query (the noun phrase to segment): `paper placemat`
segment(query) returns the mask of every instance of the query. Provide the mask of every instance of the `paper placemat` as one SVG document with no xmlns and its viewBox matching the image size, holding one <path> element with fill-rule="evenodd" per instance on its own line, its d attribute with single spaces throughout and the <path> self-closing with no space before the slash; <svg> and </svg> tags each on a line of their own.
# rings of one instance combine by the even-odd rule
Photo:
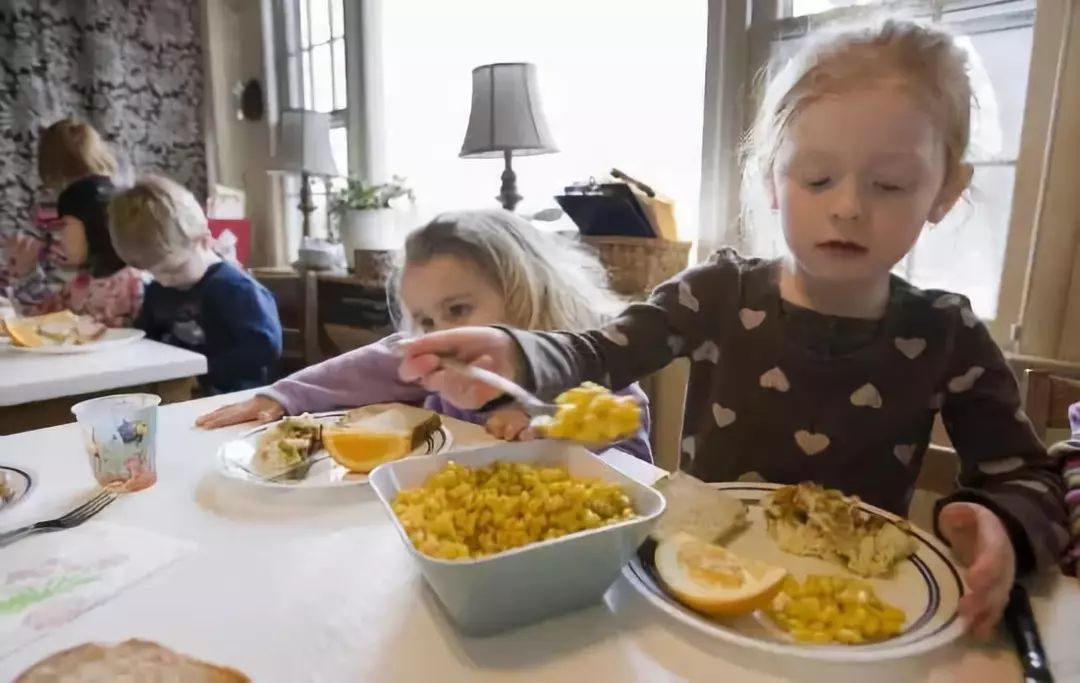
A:
<svg viewBox="0 0 1080 683">
<path fill-rule="evenodd" d="M 40 534 L 15 543 L 0 552 L 0 659 L 53 630 L 64 626 L 84 613 L 194 550 L 196 544 L 139 528 L 92 521 L 74 529 Z"/>
</svg>

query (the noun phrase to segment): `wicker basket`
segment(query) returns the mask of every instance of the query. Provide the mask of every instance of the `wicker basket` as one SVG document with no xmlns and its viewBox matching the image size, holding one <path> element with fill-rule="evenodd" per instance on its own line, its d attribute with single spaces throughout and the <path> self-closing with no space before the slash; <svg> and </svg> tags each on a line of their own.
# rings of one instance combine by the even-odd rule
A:
<svg viewBox="0 0 1080 683">
<path fill-rule="evenodd" d="M 623 296 L 640 297 L 648 293 L 656 286 L 687 268 L 691 243 L 669 241 L 660 239 L 612 236 L 582 236 L 582 241 L 598 251 L 600 259 L 607 269 L 612 290 Z"/>
</svg>

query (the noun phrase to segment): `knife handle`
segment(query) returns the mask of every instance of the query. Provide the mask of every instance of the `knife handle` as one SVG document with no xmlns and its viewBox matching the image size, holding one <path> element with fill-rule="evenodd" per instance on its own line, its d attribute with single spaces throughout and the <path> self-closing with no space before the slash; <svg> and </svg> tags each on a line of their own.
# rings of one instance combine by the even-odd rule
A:
<svg viewBox="0 0 1080 683">
<path fill-rule="evenodd" d="M 1013 586 L 1004 614 L 1004 623 L 1016 647 L 1024 672 L 1025 680 L 1041 683 L 1054 683 L 1054 679 L 1050 671 L 1049 666 L 1040 638 L 1037 625 L 1032 612 L 1027 592 L 1021 584 L 1017 583 Z"/>
</svg>

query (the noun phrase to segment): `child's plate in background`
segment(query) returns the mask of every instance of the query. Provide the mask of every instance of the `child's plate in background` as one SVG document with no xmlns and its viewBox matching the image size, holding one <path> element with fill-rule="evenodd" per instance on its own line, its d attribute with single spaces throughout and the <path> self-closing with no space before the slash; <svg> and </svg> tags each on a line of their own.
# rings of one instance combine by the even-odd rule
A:
<svg viewBox="0 0 1080 683">
<path fill-rule="evenodd" d="M 10 344 L 5 348 L 22 353 L 57 355 L 93 353 L 112 349 L 132 343 L 144 338 L 145 332 L 137 329 L 123 328 L 107 329 L 101 338 L 95 341 L 84 344 L 67 344 L 47 345 L 36 347 L 26 347 Z"/>
</svg>

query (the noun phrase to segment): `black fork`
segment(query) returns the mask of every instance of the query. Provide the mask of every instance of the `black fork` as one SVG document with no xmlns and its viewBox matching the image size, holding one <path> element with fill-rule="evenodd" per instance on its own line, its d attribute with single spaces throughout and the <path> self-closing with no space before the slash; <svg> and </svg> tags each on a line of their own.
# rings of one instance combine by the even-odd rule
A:
<svg viewBox="0 0 1080 683">
<path fill-rule="evenodd" d="M 64 515 L 54 519 L 42 521 L 31 525 L 0 534 L 0 547 L 3 547 L 28 536 L 38 533 L 72 528 L 80 525 L 95 515 L 115 500 L 119 494 L 112 491 L 104 489 L 90 500 Z"/>
</svg>

